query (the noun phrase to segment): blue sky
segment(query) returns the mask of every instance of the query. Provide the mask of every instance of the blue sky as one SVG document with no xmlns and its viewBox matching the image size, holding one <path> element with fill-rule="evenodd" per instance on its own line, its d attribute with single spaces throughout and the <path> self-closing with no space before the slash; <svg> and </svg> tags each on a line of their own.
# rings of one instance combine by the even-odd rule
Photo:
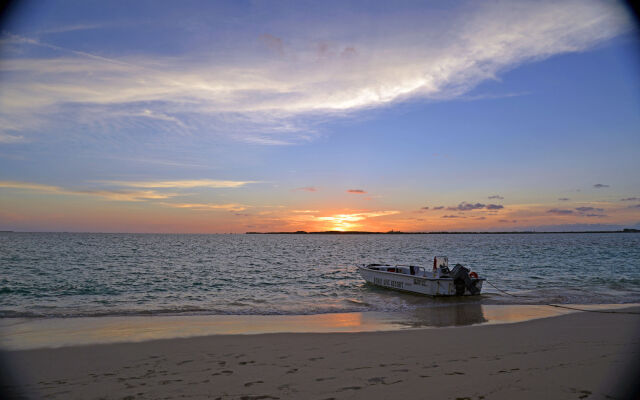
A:
<svg viewBox="0 0 640 400">
<path fill-rule="evenodd" d="M 638 29 L 624 7 L 614 2 L 407 2 L 388 4 L 369 2 L 116 2 L 27 2 L 16 7 L 0 37 L 0 229 L 163 232 L 243 232 L 249 230 L 400 229 L 409 231 L 550 229 L 636 226 L 640 221 L 640 97 Z"/>
</svg>

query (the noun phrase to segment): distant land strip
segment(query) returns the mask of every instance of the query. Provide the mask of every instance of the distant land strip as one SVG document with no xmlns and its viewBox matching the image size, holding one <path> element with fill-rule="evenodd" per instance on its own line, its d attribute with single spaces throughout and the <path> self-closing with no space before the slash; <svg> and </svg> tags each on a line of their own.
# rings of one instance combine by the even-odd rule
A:
<svg viewBox="0 0 640 400">
<path fill-rule="evenodd" d="M 381 232 L 359 231 L 327 231 L 311 232 L 303 231 L 281 232 L 247 232 L 244 234 L 338 234 L 342 235 L 347 234 L 550 234 L 573 233 L 639 233 L 640 229 L 625 229 L 612 231 L 611 230 L 595 231 L 502 231 L 490 232 L 486 231 L 470 232 L 448 231 L 420 232 L 411 232 L 393 231 Z"/>
<path fill-rule="evenodd" d="M 397 234 L 408 235 L 414 235 L 418 234 L 427 235 L 452 234 L 560 234 L 575 233 L 579 234 L 602 233 L 640 233 L 640 229 L 635 229 L 627 228 L 622 230 L 604 230 L 582 231 L 468 231 L 442 231 L 420 232 L 406 232 L 393 230 L 385 232 L 357 231 L 329 231 L 309 232 L 305 231 L 273 232 L 259 232 L 251 231 L 243 233 L 245 234 L 254 234 L 258 235 L 263 234 L 335 234 L 339 235 L 360 234 L 387 235 L 393 235 Z M 49 233 L 72 234 L 158 234 L 162 235 L 179 234 L 196 234 L 200 235 L 203 233 L 184 233 L 186 232 L 170 233 L 132 232 L 85 232 L 53 231 L 22 231 L 0 230 L 0 234 L 18 234 L 33 233 L 44 234 Z M 218 233 L 221 234 L 234 234 L 232 233 Z"/>
</svg>

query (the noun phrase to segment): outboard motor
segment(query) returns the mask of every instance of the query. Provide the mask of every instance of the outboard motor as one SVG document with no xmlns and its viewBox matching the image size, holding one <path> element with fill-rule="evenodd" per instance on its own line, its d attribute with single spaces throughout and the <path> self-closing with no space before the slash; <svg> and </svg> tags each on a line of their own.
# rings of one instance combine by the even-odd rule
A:
<svg viewBox="0 0 640 400">
<path fill-rule="evenodd" d="M 471 271 L 460 264 L 456 264 L 451 272 L 451 277 L 453 278 L 456 291 L 456 295 L 464 295 L 466 289 L 468 289 L 473 296 L 479 293 L 479 289 L 476 288 L 475 283 L 470 280 L 469 273 Z"/>
</svg>

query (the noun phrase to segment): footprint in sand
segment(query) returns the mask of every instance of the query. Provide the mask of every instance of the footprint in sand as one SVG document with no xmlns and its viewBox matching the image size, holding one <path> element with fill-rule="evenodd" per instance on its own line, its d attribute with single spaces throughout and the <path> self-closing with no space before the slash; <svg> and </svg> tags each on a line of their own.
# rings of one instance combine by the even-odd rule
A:
<svg viewBox="0 0 640 400">
<path fill-rule="evenodd" d="M 173 380 L 166 380 L 160 381 L 161 386 L 162 385 L 166 385 L 169 384 L 173 382 L 182 382 L 182 379 L 177 379 Z"/>
<path fill-rule="evenodd" d="M 364 369 L 368 369 L 373 368 L 368 366 L 364 366 L 362 367 L 356 367 L 352 368 L 348 368 L 344 371 L 354 371 Z"/>
<path fill-rule="evenodd" d="M 343 391 L 354 390 L 359 390 L 363 388 L 359 386 L 350 386 L 348 387 L 344 387 L 337 391 L 339 391 L 339 392 Z"/>
<path fill-rule="evenodd" d="M 580 390 L 575 388 L 571 388 L 571 391 L 578 394 L 578 398 L 581 399 L 585 399 L 589 397 L 592 393 L 591 391 L 587 390 Z"/>
<path fill-rule="evenodd" d="M 373 377 L 369 379 L 367 381 L 373 385 L 380 384 L 387 385 L 391 385 L 402 382 L 402 380 L 399 380 L 391 382 L 386 382 L 386 378 L 382 377 Z"/>
<path fill-rule="evenodd" d="M 258 381 L 254 381 L 245 383 L 244 386 L 247 387 L 253 386 L 253 385 L 257 384 L 264 383 L 264 382 L 260 380 Z"/>
<path fill-rule="evenodd" d="M 212 376 L 223 375 L 230 375 L 234 373 L 233 371 L 229 370 L 224 370 L 220 372 L 213 373 Z"/>
<path fill-rule="evenodd" d="M 319 382 L 322 382 L 323 381 L 336 379 L 336 377 L 324 377 L 320 378 L 316 378 L 315 380 Z"/>
<path fill-rule="evenodd" d="M 296 368 L 294 368 L 289 370 L 285 373 L 287 374 L 291 374 L 296 372 L 299 370 Z"/>
</svg>

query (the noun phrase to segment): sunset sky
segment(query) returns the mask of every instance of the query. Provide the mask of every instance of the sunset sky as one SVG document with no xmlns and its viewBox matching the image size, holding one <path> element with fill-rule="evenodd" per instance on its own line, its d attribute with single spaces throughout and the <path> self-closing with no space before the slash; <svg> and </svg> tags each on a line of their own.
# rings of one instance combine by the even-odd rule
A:
<svg viewBox="0 0 640 400">
<path fill-rule="evenodd" d="M 570 1 L 557 2 L 471 1 L 396 2 L 158 1 L 27 1 L 15 6 L 4 21 L 0 38 L 0 230 L 33 231 L 238 233 L 248 231 L 342 230 L 463 231 L 559 230 L 640 228 L 640 39 L 636 22 L 620 2 Z"/>
</svg>

